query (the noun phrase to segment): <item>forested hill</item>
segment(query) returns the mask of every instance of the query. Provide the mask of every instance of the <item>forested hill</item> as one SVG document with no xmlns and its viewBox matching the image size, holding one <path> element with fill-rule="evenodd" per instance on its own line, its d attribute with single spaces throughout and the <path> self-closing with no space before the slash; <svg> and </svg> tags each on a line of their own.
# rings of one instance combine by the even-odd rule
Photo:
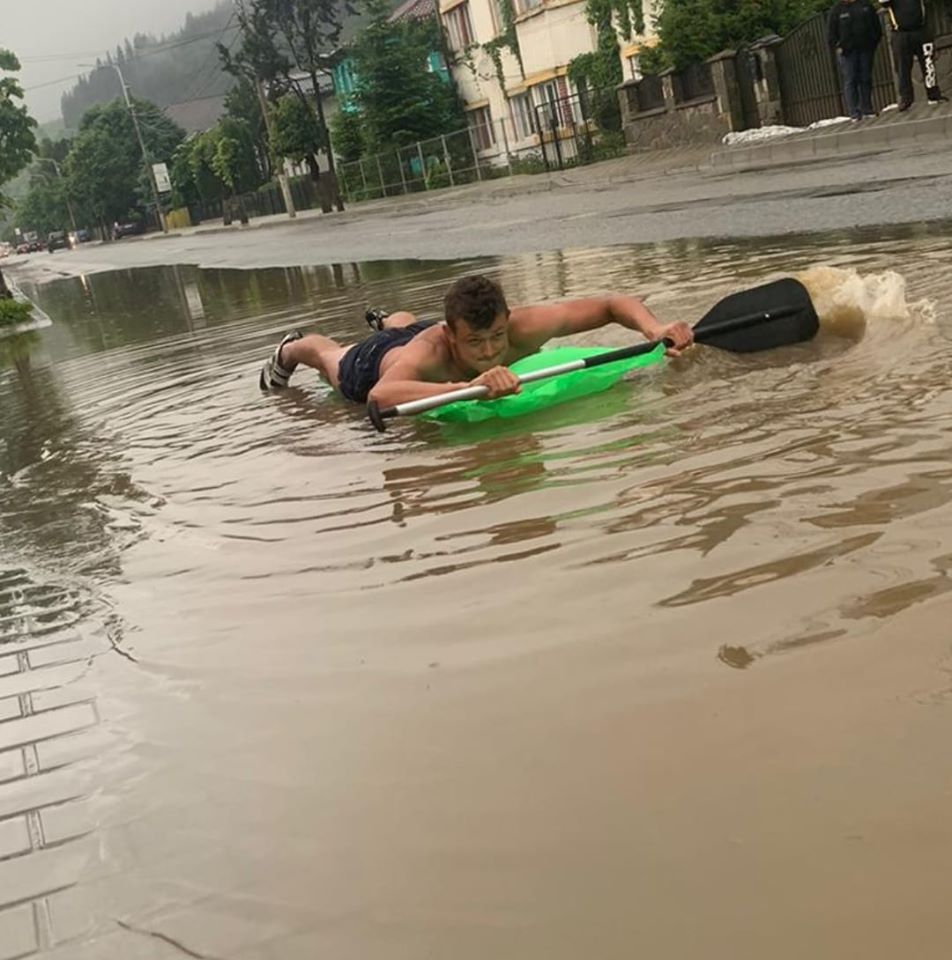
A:
<svg viewBox="0 0 952 960">
<path fill-rule="evenodd" d="M 221 69 L 214 45 L 219 40 L 227 45 L 237 40 L 238 29 L 234 17 L 234 0 L 222 0 L 213 10 L 197 15 L 189 14 L 183 28 L 174 34 L 161 38 L 139 34 L 103 56 L 96 64 L 117 63 L 134 96 L 153 102 L 162 108 L 182 103 L 225 94 L 234 81 Z M 61 104 L 64 122 L 68 129 L 76 130 L 83 114 L 92 106 L 106 103 L 122 95 L 116 71 L 109 66 L 99 65 L 62 96 Z"/>
</svg>

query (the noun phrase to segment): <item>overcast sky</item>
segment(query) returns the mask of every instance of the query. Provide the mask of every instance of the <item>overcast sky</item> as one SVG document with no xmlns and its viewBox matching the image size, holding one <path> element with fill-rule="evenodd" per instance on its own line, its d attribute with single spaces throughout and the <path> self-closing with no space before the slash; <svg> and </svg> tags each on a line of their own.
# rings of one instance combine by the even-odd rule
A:
<svg viewBox="0 0 952 960">
<path fill-rule="evenodd" d="M 0 47 L 11 49 L 20 59 L 23 67 L 20 77 L 31 113 L 41 123 L 60 116 L 60 95 L 74 83 L 74 79 L 38 87 L 71 75 L 89 71 L 79 64 L 92 61 L 136 33 L 169 34 L 183 26 L 187 12 L 202 13 L 214 7 L 217 0 L 38 0 L 0 0 Z"/>
</svg>

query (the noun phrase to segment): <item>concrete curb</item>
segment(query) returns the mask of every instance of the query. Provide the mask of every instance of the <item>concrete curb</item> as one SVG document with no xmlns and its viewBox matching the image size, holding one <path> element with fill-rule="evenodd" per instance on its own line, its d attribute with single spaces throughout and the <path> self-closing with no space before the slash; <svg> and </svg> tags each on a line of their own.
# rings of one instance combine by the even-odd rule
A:
<svg viewBox="0 0 952 960">
<path fill-rule="evenodd" d="M 772 166 L 827 160 L 836 157 L 860 156 L 918 142 L 935 141 L 952 137 L 952 114 L 943 112 L 936 115 L 898 121 L 888 117 L 853 125 L 846 123 L 829 133 L 816 135 L 794 134 L 769 142 L 729 148 L 711 154 L 711 168 L 738 172 Z"/>
</svg>

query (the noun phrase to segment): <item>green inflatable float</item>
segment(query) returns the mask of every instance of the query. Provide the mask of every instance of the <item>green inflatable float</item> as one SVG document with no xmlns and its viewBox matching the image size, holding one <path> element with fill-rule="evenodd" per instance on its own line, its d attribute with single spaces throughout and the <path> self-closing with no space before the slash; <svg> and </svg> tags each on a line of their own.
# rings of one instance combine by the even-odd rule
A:
<svg viewBox="0 0 952 960">
<path fill-rule="evenodd" d="M 421 418 L 448 423 L 474 423 L 492 419 L 517 417 L 608 389 L 631 370 L 656 364 L 664 358 L 664 346 L 659 344 L 655 349 L 648 353 L 619 360 L 595 367 L 581 369 L 554 377 L 523 384 L 520 393 L 492 400 L 469 400 L 452 403 L 421 413 Z M 581 360 L 605 353 L 605 348 L 564 346 L 541 351 L 512 364 L 510 369 L 519 376 L 560 364 Z"/>
</svg>

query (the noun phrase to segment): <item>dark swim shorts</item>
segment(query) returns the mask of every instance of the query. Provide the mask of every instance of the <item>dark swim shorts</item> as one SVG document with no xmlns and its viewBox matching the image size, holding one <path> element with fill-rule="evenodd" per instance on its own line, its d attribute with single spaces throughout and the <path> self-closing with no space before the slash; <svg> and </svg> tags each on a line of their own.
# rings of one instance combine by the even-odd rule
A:
<svg viewBox="0 0 952 960">
<path fill-rule="evenodd" d="M 423 320 L 401 328 L 387 329 L 374 333 L 369 337 L 349 349 L 339 362 L 339 390 L 346 399 L 361 403 L 366 403 L 370 391 L 379 379 L 382 360 L 390 350 L 406 345 L 419 333 L 439 322 L 434 320 Z"/>
</svg>

